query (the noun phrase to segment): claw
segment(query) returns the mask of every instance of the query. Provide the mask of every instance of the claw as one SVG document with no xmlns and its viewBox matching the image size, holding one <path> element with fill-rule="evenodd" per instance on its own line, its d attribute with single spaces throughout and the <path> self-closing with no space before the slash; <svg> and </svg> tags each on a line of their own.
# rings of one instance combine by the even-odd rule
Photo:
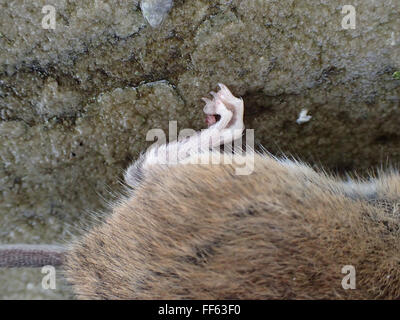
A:
<svg viewBox="0 0 400 320">
<path fill-rule="evenodd" d="M 224 84 L 220 83 L 218 83 L 218 87 L 219 86 L 221 90 L 228 90 L 229 92 L 229 90 Z"/>
<path fill-rule="evenodd" d="M 207 98 L 203 97 L 201 99 L 207 104 L 211 103 L 211 100 Z"/>
<path fill-rule="evenodd" d="M 219 94 L 222 99 L 230 99 L 235 98 L 230 91 L 224 84 L 220 83 L 218 83 L 218 85 L 220 88 Z"/>
</svg>

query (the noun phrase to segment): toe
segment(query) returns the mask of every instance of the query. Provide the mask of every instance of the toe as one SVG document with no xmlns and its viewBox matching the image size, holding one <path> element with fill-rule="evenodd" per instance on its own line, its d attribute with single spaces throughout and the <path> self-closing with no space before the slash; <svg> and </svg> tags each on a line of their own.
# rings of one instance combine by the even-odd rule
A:
<svg viewBox="0 0 400 320">
<path fill-rule="evenodd" d="M 219 86 L 221 90 L 225 90 L 229 92 L 230 92 L 228 88 L 223 84 L 222 83 L 218 83 L 218 87 Z"/>
<path fill-rule="evenodd" d="M 215 105 L 215 110 L 217 114 L 221 114 L 223 111 L 227 109 L 224 103 L 220 100 L 216 100 Z"/>
<path fill-rule="evenodd" d="M 211 100 L 207 98 L 203 97 L 201 99 L 207 104 L 211 103 Z"/>
</svg>

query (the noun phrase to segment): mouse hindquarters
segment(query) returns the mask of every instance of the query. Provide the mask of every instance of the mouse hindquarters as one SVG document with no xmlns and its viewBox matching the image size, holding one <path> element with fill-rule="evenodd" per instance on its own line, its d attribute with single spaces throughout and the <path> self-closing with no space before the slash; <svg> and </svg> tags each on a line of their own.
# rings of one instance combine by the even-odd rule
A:
<svg viewBox="0 0 400 320">
<path fill-rule="evenodd" d="M 66 274 L 78 297 L 108 299 L 246 299 L 313 298 L 317 299 L 334 298 L 398 298 L 400 289 L 398 266 L 399 257 L 398 222 L 379 208 L 359 199 L 353 199 L 337 192 L 340 182 L 309 169 L 299 169 L 267 156 L 252 154 L 255 169 L 251 175 L 235 175 L 235 165 L 223 164 L 153 165 L 152 170 L 146 171 L 138 187 L 127 201 L 115 208 L 104 224 L 96 227 L 73 246 L 67 256 Z M 345 290 L 342 286 L 343 277 L 342 268 L 348 265 L 354 266 L 357 277 L 357 290 Z M 304 170 L 309 172 L 310 179 L 304 178 Z"/>
</svg>

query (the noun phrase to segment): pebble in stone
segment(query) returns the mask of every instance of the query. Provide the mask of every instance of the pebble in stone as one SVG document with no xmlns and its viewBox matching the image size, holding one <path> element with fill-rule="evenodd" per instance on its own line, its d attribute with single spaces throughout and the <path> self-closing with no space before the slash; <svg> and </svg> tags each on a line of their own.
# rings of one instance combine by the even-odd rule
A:
<svg viewBox="0 0 400 320">
<path fill-rule="evenodd" d="M 147 21 L 153 28 L 157 27 L 161 24 L 173 5 L 173 0 L 141 0 L 141 7 L 142 13 L 144 17 Z"/>
</svg>

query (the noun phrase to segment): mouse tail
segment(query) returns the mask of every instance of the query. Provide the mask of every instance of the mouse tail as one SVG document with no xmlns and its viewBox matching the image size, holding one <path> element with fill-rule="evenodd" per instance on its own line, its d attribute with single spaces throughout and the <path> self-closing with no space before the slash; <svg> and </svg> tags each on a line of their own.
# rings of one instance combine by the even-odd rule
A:
<svg viewBox="0 0 400 320">
<path fill-rule="evenodd" d="M 60 245 L 50 245 L 14 244 L 8 244 L 6 245 L 0 245 L 0 267 L 6 268 L 23 267 L 42 267 L 47 265 L 58 266 L 63 264 L 66 248 Z"/>
</svg>

